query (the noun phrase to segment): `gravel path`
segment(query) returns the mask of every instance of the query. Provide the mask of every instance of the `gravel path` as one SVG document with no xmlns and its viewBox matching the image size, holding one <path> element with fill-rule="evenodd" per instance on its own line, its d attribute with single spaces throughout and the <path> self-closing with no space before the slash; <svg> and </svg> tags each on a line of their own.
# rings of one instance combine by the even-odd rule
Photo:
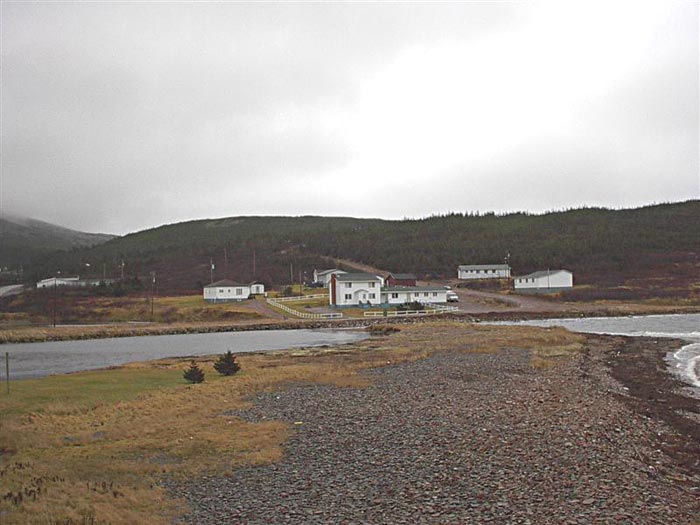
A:
<svg viewBox="0 0 700 525">
<path fill-rule="evenodd" d="M 673 430 L 628 408 L 619 394 L 624 390 L 607 375 L 603 362 L 586 356 L 546 372 L 531 369 L 527 352 L 514 350 L 497 354 L 438 354 L 427 359 L 366 372 L 376 378 L 371 387 L 357 389 L 302 384 L 256 397 L 252 410 L 234 413 L 248 420 L 279 419 L 292 423 L 294 431 L 281 462 L 270 466 L 240 469 L 227 478 L 205 478 L 170 490 L 188 500 L 192 512 L 182 520 L 187 523 L 394 524 L 591 524 L 595 523 L 692 524 L 700 519 L 700 479 L 693 478 L 694 486 L 673 481 L 668 457 L 656 448 L 655 439 Z"/>
</svg>

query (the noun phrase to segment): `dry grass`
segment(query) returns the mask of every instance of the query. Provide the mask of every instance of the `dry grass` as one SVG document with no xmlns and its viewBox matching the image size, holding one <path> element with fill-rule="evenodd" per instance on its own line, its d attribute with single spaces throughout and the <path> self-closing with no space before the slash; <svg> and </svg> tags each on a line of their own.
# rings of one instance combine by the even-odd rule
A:
<svg viewBox="0 0 700 525">
<path fill-rule="evenodd" d="M 580 349 L 584 339 L 560 329 L 471 325 L 454 321 L 440 320 L 413 325 L 402 325 L 399 332 L 347 346 L 239 356 L 242 372 L 226 379 L 213 372 L 213 358 L 196 359 L 207 375 L 206 383 L 187 386 L 181 376 L 187 360 L 172 359 L 129 365 L 119 368 L 14 383 L 11 396 L 0 396 L 0 519 L 3 524 L 58 523 L 168 523 L 183 510 L 183 502 L 170 500 L 156 482 L 165 476 L 194 476 L 206 473 L 224 474 L 240 466 L 270 463 L 281 459 L 281 446 L 291 430 L 282 422 L 249 423 L 224 413 L 228 410 L 245 407 L 251 395 L 299 382 L 315 382 L 347 387 L 361 387 L 367 384 L 367 377 L 358 373 L 363 369 L 423 358 L 434 352 L 497 352 L 514 348 L 533 348 L 533 366 L 548 365 Z"/>
</svg>

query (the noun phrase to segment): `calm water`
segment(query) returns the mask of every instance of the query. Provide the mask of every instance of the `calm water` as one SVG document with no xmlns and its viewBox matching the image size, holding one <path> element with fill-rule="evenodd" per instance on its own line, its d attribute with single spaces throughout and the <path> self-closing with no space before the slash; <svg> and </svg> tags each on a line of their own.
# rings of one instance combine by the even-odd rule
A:
<svg viewBox="0 0 700 525">
<path fill-rule="evenodd" d="M 505 324 L 522 324 L 536 326 L 562 326 L 572 331 L 590 333 L 621 335 L 676 338 L 686 340 L 689 344 L 683 346 L 666 357 L 670 368 L 684 379 L 695 386 L 700 388 L 700 314 L 675 314 L 673 315 L 661 315 L 618 317 L 555 319 L 524 321 L 517 323 L 501 323 Z"/>
<path fill-rule="evenodd" d="M 333 345 L 355 342 L 370 337 L 366 332 L 358 330 L 277 330 L 133 337 L 72 341 L 13 344 L 0 345 L 2 357 L 2 376 L 4 380 L 4 352 L 10 352 L 10 375 L 12 379 L 21 379 L 101 368 L 137 361 L 153 360 L 158 358 L 219 354 L 230 350 L 234 352 L 250 352 L 312 346 Z"/>
</svg>

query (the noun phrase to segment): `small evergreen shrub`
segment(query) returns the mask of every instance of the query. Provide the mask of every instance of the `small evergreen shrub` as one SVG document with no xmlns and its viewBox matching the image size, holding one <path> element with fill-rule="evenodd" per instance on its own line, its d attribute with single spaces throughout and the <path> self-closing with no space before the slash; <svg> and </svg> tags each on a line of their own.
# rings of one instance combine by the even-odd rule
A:
<svg viewBox="0 0 700 525">
<path fill-rule="evenodd" d="M 227 376 L 233 375 L 240 370 L 240 365 L 236 362 L 236 358 L 231 351 L 227 351 L 225 354 L 221 355 L 213 365 L 215 370 L 220 374 Z"/>
<path fill-rule="evenodd" d="M 189 368 L 183 372 L 183 378 L 192 383 L 201 383 L 204 381 L 205 375 L 203 371 L 199 368 L 194 360 L 192 360 Z"/>
</svg>

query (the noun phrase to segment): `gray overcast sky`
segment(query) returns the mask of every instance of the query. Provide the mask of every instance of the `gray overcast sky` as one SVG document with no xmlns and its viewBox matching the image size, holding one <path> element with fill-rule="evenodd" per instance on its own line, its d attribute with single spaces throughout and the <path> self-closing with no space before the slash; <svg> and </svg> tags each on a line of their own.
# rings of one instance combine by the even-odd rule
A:
<svg viewBox="0 0 700 525">
<path fill-rule="evenodd" d="M 21 214 L 78 229 L 119 234 L 188 219 L 241 215 L 341 215 L 388 218 L 417 217 L 448 211 L 540 211 L 585 205 L 620 207 L 700 198 L 699 137 L 698 2 L 595 2 L 335 3 L 2 2 L 2 175 L 0 200 L 4 212 Z"/>
</svg>

